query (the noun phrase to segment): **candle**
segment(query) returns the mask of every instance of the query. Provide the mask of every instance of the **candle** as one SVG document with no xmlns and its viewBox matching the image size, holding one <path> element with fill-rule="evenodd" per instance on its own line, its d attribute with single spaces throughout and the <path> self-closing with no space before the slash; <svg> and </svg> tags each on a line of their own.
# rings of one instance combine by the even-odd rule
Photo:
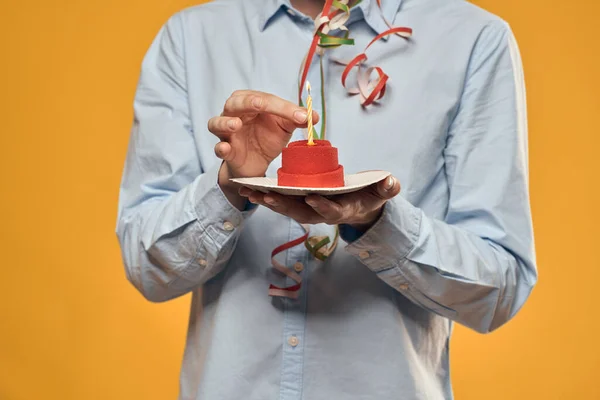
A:
<svg viewBox="0 0 600 400">
<path fill-rule="evenodd" d="M 316 144 L 314 143 L 313 138 L 313 134 L 312 111 L 312 107 L 311 86 L 310 84 L 307 80 L 306 85 L 306 87 L 308 92 L 307 103 L 307 112 L 308 116 L 307 120 L 308 138 L 308 145 L 312 146 Z"/>
</svg>

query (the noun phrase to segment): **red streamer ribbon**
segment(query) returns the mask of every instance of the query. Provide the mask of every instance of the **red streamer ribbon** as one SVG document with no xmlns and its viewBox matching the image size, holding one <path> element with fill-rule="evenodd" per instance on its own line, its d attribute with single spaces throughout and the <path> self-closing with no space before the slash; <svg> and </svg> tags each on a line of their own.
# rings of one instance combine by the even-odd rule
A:
<svg viewBox="0 0 600 400">
<path fill-rule="evenodd" d="M 362 64 L 368 60 L 366 52 L 371 45 L 383 38 L 392 35 L 399 35 L 407 40 L 412 34 L 412 29 L 405 27 L 396 27 L 387 30 L 376 36 L 365 48 L 363 52 L 347 63 L 339 61 L 338 62 L 346 65 L 341 78 L 343 87 L 352 95 L 359 94 L 361 101 L 361 105 L 367 106 L 380 99 L 385 95 L 386 86 L 389 76 L 379 67 L 371 67 L 362 72 Z M 351 70 L 356 67 L 358 68 L 357 75 L 358 88 L 348 88 L 346 85 L 347 78 Z M 378 75 L 375 79 L 371 80 L 372 71 L 376 71 Z"/>
<path fill-rule="evenodd" d="M 331 241 L 328 236 L 309 237 L 309 228 L 303 224 L 302 227 L 305 231 L 305 235 L 279 246 L 272 251 L 271 258 L 272 267 L 280 273 L 294 281 L 293 285 L 286 287 L 281 287 L 271 284 L 269 287 L 269 295 L 274 296 L 285 297 L 294 299 L 298 298 L 302 283 L 302 279 L 300 275 L 290 268 L 285 266 L 278 261 L 275 256 L 291 248 L 299 245 L 303 243 L 312 256 L 319 260 L 325 261 L 329 255 L 333 253 L 337 245 L 340 230 L 336 228 L 335 238 L 330 246 L 326 247 Z"/>
<path fill-rule="evenodd" d="M 391 35 L 395 35 L 405 39 L 411 38 L 413 32 L 411 28 L 405 27 L 393 27 L 382 13 L 382 17 L 389 29 L 381 33 L 371 40 L 362 53 L 358 55 L 349 62 L 336 61 L 338 62 L 347 65 L 342 74 L 342 84 L 351 95 L 360 94 L 360 102 L 362 106 L 367 106 L 380 99 L 385 95 L 386 87 L 389 76 L 379 67 L 371 67 L 363 71 L 362 64 L 368 60 L 366 52 L 371 45 L 380 40 Z M 299 103 L 302 104 L 302 93 L 309 70 L 318 47 L 320 45 L 325 49 L 332 45 L 321 44 L 321 39 L 325 33 L 324 32 L 331 20 L 344 11 L 339 9 L 331 11 L 333 0 L 327 0 L 321 13 L 322 17 L 318 18 L 313 40 L 303 63 L 298 93 Z M 358 88 L 347 88 L 346 81 L 349 73 L 354 67 L 358 67 L 357 78 Z M 377 71 L 377 78 L 371 79 L 372 72 Z M 377 0 L 377 4 L 381 12 L 381 0 Z"/>
<path fill-rule="evenodd" d="M 297 298 L 298 297 L 302 279 L 296 272 L 280 263 L 275 257 L 277 254 L 303 243 L 308 239 L 309 231 L 303 226 L 305 233 L 303 236 L 279 246 L 272 251 L 271 260 L 273 268 L 295 281 L 297 283 L 288 287 L 279 287 L 272 284 L 269 287 L 269 295 L 274 296 L 293 298 Z"/>
</svg>

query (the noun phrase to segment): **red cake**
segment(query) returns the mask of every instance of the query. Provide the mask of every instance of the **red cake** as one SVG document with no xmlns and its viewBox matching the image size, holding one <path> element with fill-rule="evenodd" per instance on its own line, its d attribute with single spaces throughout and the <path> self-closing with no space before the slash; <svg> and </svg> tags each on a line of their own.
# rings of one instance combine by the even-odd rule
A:
<svg viewBox="0 0 600 400">
<path fill-rule="evenodd" d="M 315 140 L 313 145 L 308 145 L 308 140 L 292 141 L 282 152 L 282 166 L 278 171 L 278 186 L 321 188 L 328 187 L 344 187 L 344 175 L 343 166 L 339 165 L 337 148 L 331 146 L 330 142 L 326 140 Z"/>
</svg>

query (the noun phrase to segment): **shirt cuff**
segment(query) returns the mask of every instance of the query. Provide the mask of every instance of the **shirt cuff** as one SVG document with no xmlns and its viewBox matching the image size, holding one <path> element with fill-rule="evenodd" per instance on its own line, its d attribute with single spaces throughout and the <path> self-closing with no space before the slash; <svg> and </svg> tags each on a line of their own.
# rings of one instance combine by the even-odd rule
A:
<svg viewBox="0 0 600 400">
<path fill-rule="evenodd" d="M 407 256 L 418 242 L 422 216 L 422 211 L 411 204 L 400 195 L 385 204 L 382 214 L 377 222 L 360 237 L 346 246 L 346 250 L 375 272 L 385 271 L 399 265 Z"/>
<path fill-rule="evenodd" d="M 217 163 L 214 167 L 207 171 L 198 185 L 194 194 L 195 211 L 198 223 L 200 224 L 202 231 L 218 244 L 223 244 L 229 240 L 232 236 L 236 236 L 240 231 L 244 224 L 245 220 L 255 212 L 256 207 L 246 206 L 243 212 L 231 204 L 222 190 L 218 183 L 218 175 L 221 163 Z"/>
</svg>

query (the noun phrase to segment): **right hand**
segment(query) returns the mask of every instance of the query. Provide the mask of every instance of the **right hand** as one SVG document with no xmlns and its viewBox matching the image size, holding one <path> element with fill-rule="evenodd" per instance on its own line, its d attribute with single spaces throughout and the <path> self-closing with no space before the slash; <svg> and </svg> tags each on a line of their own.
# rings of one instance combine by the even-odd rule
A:
<svg viewBox="0 0 600 400">
<path fill-rule="evenodd" d="M 291 138 L 293 131 L 298 128 L 307 126 L 307 111 L 291 102 L 267 93 L 247 90 L 235 91 L 226 102 L 221 115 L 210 119 L 208 123 L 208 130 L 218 137 L 220 141 L 215 147 L 215 154 L 224 161 L 219 178 L 219 184 L 223 187 L 229 186 L 229 178 L 251 177 L 264 176 L 269 165 L 281 152 Z M 313 123 L 318 122 L 319 115 L 313 111 Z"/>
</svg>

